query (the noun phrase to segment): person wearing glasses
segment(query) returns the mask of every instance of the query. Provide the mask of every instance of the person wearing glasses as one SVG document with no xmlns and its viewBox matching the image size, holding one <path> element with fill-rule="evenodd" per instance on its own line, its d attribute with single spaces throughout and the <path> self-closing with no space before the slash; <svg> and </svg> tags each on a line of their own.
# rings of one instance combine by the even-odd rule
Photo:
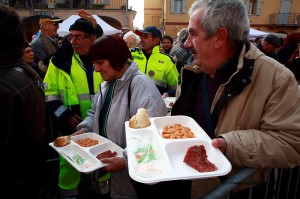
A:
<svg viewBox="0 0 300 199">
<path fill-rule="evenodd" d="M 101 82 L 103 81 L 99 73 L 95 72 L 93 63 L 88 59 L 87 54 L 90 47 L 96 39 L 96 35 L 101 36 L 103 32 L 102 28 L 96 24 L 96 30 L 91 20 L 87 20 L 91 15 L 83 13 L 83 17 L 76 20 L 69 28 L 70 33 L 68 38 L 70 42 L 63 42 L 62 46 L 57 50 L 50 61 L 49 66 L 44 81 L 46 101 L 46 109 L 56 121 L 57 136 L 70 135 L 74 133 L 78 124 L 86 117 L 88 111 L 91 107 L 91 102 L 94 95 L 98 90 Z M 81 180 L 81 174 L 75 169 L 64 159 L 60 156 L 60 171 L 58 183 L 61 198 L 70 197 L 75 198 L 81 190 L 77 188 Z"/>
<path fill-rule="evenodd" d="M 59 47 L 57 40 L 57 31 L 59 27 L 59 23 L 63 22 L 63 20 L 57 17 L 49 15 L 42 15 L 39 20 L 40 30 L 41 30 L 39 36 L 38 36 L 31 42 L 30 47 L 33 49 L 35 56 L 37 62 L 43 61 L 54 54 Z"/>
</svg>

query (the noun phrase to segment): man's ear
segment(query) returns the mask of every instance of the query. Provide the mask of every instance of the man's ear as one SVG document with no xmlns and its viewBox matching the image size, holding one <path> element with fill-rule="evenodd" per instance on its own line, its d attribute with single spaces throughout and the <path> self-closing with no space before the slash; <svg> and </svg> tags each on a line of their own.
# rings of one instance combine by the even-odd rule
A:
<svg viewBox="0 0 300 199">
<path fill-rule="evenodd" d="M 228 30 L 225 28 L 219 28 L 217 32 L 216 31 L 215 40 L 215 48 L 219 49 L 221 47 L 227 42 L 229 38 L 227 37 L 229 37 Z"/>
<path fill-rule="evenodd" d="M 154 41 L 158 44 L 156 45 L 160 45 L 160 39 L 161 38 L 158 37 L 154 38 Z"/>
</svg>

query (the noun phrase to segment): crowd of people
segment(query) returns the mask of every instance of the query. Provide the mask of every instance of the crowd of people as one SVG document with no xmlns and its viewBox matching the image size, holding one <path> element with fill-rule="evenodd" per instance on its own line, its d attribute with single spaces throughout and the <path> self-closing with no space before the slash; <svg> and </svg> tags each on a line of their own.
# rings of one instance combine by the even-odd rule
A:
<svg viewBox="0 0 300 199">
<path fill-rule="evenodd" d="M 283 39 L 271 34 L 269 34 L 263 37 L 259 36 L 254 40 L 254 43 L 259 49 L 261 51 L 268 56 L 271 57 L 287 67 L 288 68 L 293 72 L 296 78 L 300 85 L 300 69 L 299 65 L 300 57 L 299 53 L 300 49 L 300 32 L 293 32 Z"/>
<path fill-rule="evenodd" d="M 58 43 L 57 31 L 62 20 L 54 16 L 44 15 L 39 19 L 40 34 L 30 42 L 25 40 L 21 19 L 14 9 L 0 4 L 1 30 L 0 38 L 6 47 L 0 50 L 0 94 L 1 124 L 0 153 L 5 163 L 1 164 L 2 176 L 4 180 L 3 195 L 19 198 L 47 199 L 54 198 L 64 199 L 71 198 L 129 198 L 133 199 L 168 198 L 179 198 L 183 199 L 198 198 L 215 186 L 223 182 L 224 178 L 218 178 L 195 180 L 175 180 L 149 185 L 138 182 L 130 178 L 128 171 L 125 124 L 140 108 L 145 108 L 151 117 L 185 115 L 193 118 L 212 139 L 212 146 L 220 150 L 232 164 L 231 176 L 246 167 L 257 168 L 258 172 L 243 184 L 235 189 L 232 198 L 247 198 L 251 183 L 254 198 L 265 198 L 261 190 L 267 186 L 266 177 L 268 168 L 294 168 L 300 166 L 300 94 L 298 81 L 300 77 L 299 67 L 300 33 L 290 34 L 283 42 L 274 35 L 268 35 L 254 43 L 249 41 L 249 32 L 250 26 L 245 5 L 242 0 L 196 0 L 189 10 L 189 24 L 179 32 L 176 41 L 170 35 L 164 35 L 155 25 L 120 34 L 107 35 L 91 14 L 84 10 L 78 11 L 79 18 L 69 28 L 70 33 Z M 57 165 L 57 176 L 53 182 L 53 173 L 47 164 L 48 143 L 59 136 L 83 134 L 87 132 L 94 132 L 112 141 L 124 149 L 124 157 L 117 157 L 101 159 L 106 166 L 88 174 L 80 173 L 61 156 Z M 110 192 L 104 196 L 98 194 L 96 183 L 104 174 L 110 185 Z M 176 95 L 176 100 L 170 112 L 168 112 L 163 97 Z M 54 131 L 56 135 L 49 140 L 49 133 Z"/>
</svg>

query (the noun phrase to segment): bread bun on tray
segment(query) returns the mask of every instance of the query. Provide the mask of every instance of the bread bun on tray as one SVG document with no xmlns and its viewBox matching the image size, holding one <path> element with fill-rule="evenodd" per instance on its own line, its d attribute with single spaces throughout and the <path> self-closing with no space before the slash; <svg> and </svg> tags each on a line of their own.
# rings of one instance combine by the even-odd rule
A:
<svg viewBox="0 0 300 199">
<path fill-rule="evenodd" d="M 144 108 L 139 108 L 136 114 L 137 115 L 132 116 L 132 117 L 129 121 L 129 127 L 134 128 L 144 128 L 150 126 L 150 122 L 149 115 L 148 111 Z"/>
<path fill-rule="evenodd" d="M 59 138 L 58 136 L 54 142 L 54 146 L 58 147 L 62 147 L 67 145 L 69 144 L 71 140 L 71 136 L 60 136 Z"/>
</svg>

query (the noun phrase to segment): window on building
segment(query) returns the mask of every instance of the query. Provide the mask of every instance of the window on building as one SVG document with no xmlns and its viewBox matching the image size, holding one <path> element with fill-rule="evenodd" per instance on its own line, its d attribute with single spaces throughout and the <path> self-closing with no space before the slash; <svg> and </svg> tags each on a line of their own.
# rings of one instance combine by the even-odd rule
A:
<svg viewBox="0 0 300 199">
<path fill-rule="evenodd" d="M 151 17 L 151 24 L 152 24 L 157 27 L 160 27 L 161 23 L 160 16 L 155 15 Z"/>
<path fill-rule="evenodd" d="M 171 0 L 171 13 L 176 14 L 182 14 L 186 13 L 186 0 Z"/>
<path fill-rule="evenodd" d="M 262 0 L 246 0 L 245 3 L 248 10 L 248 14 L 251 15 L 258 15 L 256 16 L 260 15 L 262 3 Z"/>
<path fill-rule="evenodd" d="M 248 14 L 253 15 L 257 14 L 256 13 L 257 1 L 255 0 L 250 0 Z"/>
<path fill-rule="evenodd" d="M 110 0 L 104 0 L 104 5 L 110 5 Z"/>
</svg>

